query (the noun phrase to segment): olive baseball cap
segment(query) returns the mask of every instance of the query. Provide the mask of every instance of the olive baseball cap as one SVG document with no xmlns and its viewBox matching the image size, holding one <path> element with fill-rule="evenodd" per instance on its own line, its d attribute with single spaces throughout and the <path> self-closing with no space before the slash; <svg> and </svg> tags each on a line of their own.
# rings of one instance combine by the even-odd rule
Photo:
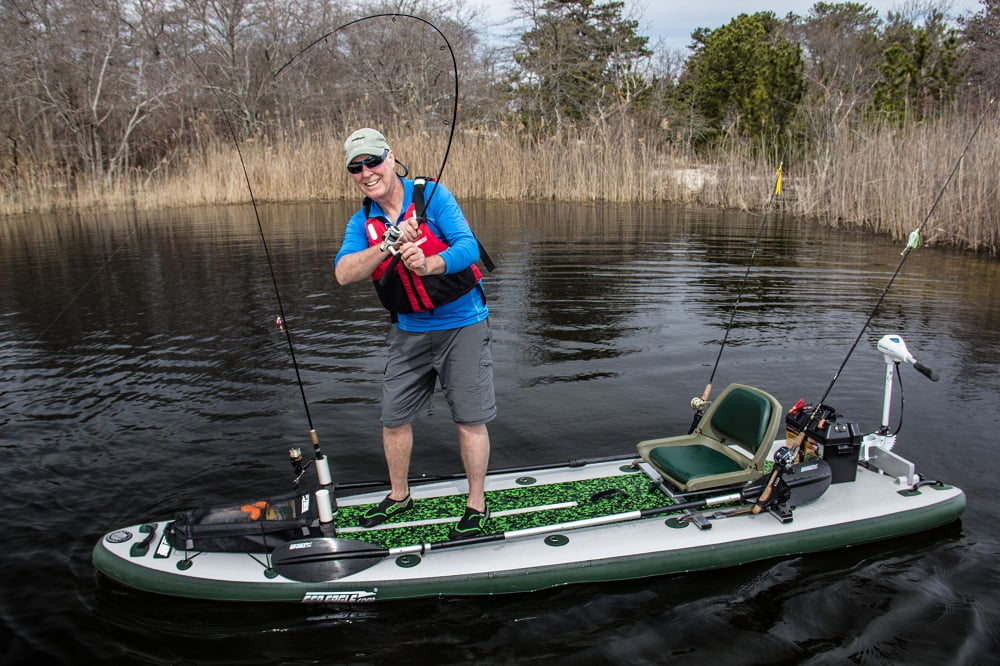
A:
<svg viewBox="0 0 1000 666">
<path fill-rule="evenodd" d="M 390 148 L 385 138 L 381 133 L 374 129 L 368 128 L 362 128 L 351 134 L 345 142 L 344 147 L 346 160 L 346 164 L 350 164 L 357 157 L 363 155 L 381 155 Z"/>
</svg>

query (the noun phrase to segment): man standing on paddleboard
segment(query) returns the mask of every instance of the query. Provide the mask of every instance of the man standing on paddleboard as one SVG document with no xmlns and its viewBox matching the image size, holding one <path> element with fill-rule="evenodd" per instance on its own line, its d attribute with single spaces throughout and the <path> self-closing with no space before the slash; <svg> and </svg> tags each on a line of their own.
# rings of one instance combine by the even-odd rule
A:
<svg viewBox="0 0 1000 666">
<path fill-rule="evenodd" d="M 366 127 L 351 134 L 345 142 L 346 167 L 354 183 L 365 199 L 362 207 L 348 220 L 342 245 L 334 261 L 336 279 L 341 286 L 371 278 L 379 298 L 390 313 L 393 324 L 386 336 L 387 362 L 383 378 L 381 425 L 391 490 L 379 505 L 367 511 L 359 523 L 371 528 L 414 506 L 407 480 L 413 444 L 413 422 L 428 412 L 432 396 L 438 381 L 451 409 L 469 487 L 466 511 L 450 532 L 451 539 L 479 536 L 489 515 L 483 493 L 490 446 L 487 424 L 496 417 L 490 325 L 480 273 L 475 263 L 480 257 L 480 246 L 455 198 L 444 186 L 424 179 L 409 180 L 396 174 L 396 158 L 382 133 Z"/>
</svg>

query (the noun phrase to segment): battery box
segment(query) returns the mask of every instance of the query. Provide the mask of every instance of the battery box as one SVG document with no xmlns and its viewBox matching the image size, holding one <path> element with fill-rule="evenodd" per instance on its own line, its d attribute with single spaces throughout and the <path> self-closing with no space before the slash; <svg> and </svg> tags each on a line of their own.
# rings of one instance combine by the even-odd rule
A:
<svg viewBox="0 0 1000 666">
<path fill-rule="evenodd" d="M 790 441 L 794 439 L 805 429 L 805 436 L 802 445 L 806 458 L 822 458 L 830 465 L 832 476 L 832 483 L 850 482 L 855 480 L 862 436 L 861 432 L 857 424 L 845 421 L 829 406 L 822 404 L 817 408 L 799 401 L 786 416 L 786 438 Z"/>
</svg>

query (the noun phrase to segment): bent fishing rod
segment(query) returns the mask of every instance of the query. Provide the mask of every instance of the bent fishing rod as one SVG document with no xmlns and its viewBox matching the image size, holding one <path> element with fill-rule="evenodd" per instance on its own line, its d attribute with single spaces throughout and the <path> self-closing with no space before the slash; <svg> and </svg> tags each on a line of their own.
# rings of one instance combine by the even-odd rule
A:
<svg viewBox="0 0 1000 666">
<path fill-rule="evenodd" d="M 272 280 L 279 313 L 280 328 L 284 332 L 307 420 L 320 485 L 325 489 L 332 488 L 332 479 L 329 469 L 329 461 L 320 448 L 319 439 L 314 426 L 292 338 L 291 329 L 284 308 L 269 248 L 251 182 L 235 128 L 216 90 L 213 86 L 212 91 L 218 103 L 238 157 Z M 446 165 L 452 143 L 457 122 L 458 98 L 458 67 L 453 48 L 445 35 L 431 22 L 418 16 L 402 13 L 381 13 L 363 17 L 350 21 L 331 30 L 304 47 L 283 65 L 272 73 L 272 81 L 313 47 L 323 42 L 336 32 L 369 20 L 389 17 L 394 21 L 398 18 L 412 19 L 423 23 L 432 28 L 443 40 L 451 56 L 454 78 L 454 88 L 452 114 L 448 139 L 436 180 L 440 181 Z M 294 481 L 296 486 L 304 471 L 301 449 L 294 447 L 289 450 L 292 465 L 296 475 Z M 436 192 L 434 187 L 427 199 L 428 205 Z M 195 63 L 203 77 L 207 80 L 204 71 Z M 399 261 L 399 255 L 395 254 L 394 261 Z M 404 163 L 403 167 L 408 174 L 408 169 Z M 330 497 L 335 502 L 335 497 Z"/>
<path fill-rule="evenodd" d="M 442 38 L 444 45 L 443 49 L 447 49 L 451 58 L 454 82 L 452 111 L 450 121 L 444 121 L 449 127 L 449 134 L 444 153 L 435 181 L 440 182 L 449 156 L 457 123 L 459 89 L 457 59 L 451 44 L 442 31 L 435 25 L 426 19 L 415 15 L 403 13 L 380 13 L 362 17 L 343 24 L 327 32 L 304 47 L 285 63 L 272 73 L 272 80 L 276 80 L 278 76 L 312 48 L 325 41 L 331 36 L 340 31 L 363 22 L 380 18 L 390 18 L 394 21 L 398 18 L 412 19 L 423 23 L 431 28 Z M 426 202 L 428 206 L 437 189 L 431 191 Z M 408 168 L 403 164 L 404 169 L 408 172 Z"/>
<path fill-rule="evenodd" d="M 922 222 L 909 235 L 898 264 L 865 321 L 844 358 L 812 412 L 810 417 L 790 445 L 789 454 L 795 456 L 801 447 L 807 432 L 820 412 L 819 406 L 824 403 L 885 298 L 911 252 L 919 243 L 920 234 L 933 214 L 970 148 L 995 100 L 991 98 L 980 116 L 961 153 L 957 159 Z M 771 473 L 771 482 L 754 505 L 753 514 L 759 513 L 763 505 L 769 498 L 773 488 L 780 475 L 780 468 Z M 915 368 L 930 379 L 937 381 L 936 375 L 929 368 L 915 363 Z"/>
<path fill-rule="evenodd" d="M 215 87 L 211 88 L 236 151 L 241 168 L 271 278 L 279 314 L 277 320 L 279 327 L 284 333 L 291 358 L 310 433 L 318 475 L 322 486 L 330 486 L 332 482 L 329 470 L 329 464 L 319 445 L 319 439 L 314 427 L 291 334 L 291 330 L 285 311 L 268 243 L 246 165 L 235 128 Z M 288 450 L 296 476 L 294 482 L 296 486 L 303 471 L 301 449 L 294 447 Z M 206 81 L 208 80 L 204 70 L 195 62 L 195 66 Z"/>
<path fill-rule="evenodd" d="M 741 302 L 743 292 L 753 265 L 760 241 L 775 199 L 781 192 L 783 161 L 780 161 L 775 174 L 775 185 L 766 203 L 764 213 L 753 242 L 743 277 L 738 290 L 736 299 L 730 313 L 730 317 L 725 330 L 724 337 L 720 345 L 709 379 L 701 396 L 692 398 L 691 405 L 695 412 L 688 434 L 692 433 L 704 414 L 705 407 L 709 404 L 714 378 L 734 322 L 735 316 Z"/>
<path fill-rule="evenodd" d="M 459 88 L 457 60 L 453 49 L 448 39 L 438 27 L 426 19 L 415 15 L 403 13 L 381 13 L 363 17 L 348 22 L 324 34 L 303 48 L 272 74 L 272 80 L 304 54 L 318 44 L 326 41 L 330 36 L 339 31 L 362 22 L 379 18 L 405 18 L 420 21 L 434 30 L 442 39 L 450 55 L 452 63 L 454 87 L 451 121 L 445 123 L 449 125 L 449 134 L 441 164 L 434 182 L 440 183 L 452 145 L 457 122 Z M 388 267 L 380 279 L 380 285 L 385 286 L 388 282 L 389 278 L 395 271 L 401 257 L 398 252 L 392 251 L 393 256 Z M 424 204 L 423 209 L 428 208 L 437 190 L 436 186 L 431 191 Z M 423 215 L 423 210 L 417 212 L 417 222 L 418 226 L 424 222 Z M 404 178 L 409 172 L 408 166 L 401 163 L 404 170 Z"/>
</svg>

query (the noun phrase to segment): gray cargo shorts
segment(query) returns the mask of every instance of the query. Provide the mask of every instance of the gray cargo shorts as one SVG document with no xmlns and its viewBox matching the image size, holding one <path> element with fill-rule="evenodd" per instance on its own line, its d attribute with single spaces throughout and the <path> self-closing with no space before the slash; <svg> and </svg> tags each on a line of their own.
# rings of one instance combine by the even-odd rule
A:
<svg viewBox="0 0 1000 666">
<path fill-rule="evenodd" d="M 388 356 L 383 378 L 383 389 L 381 423 L 384 427 L 396 427 L 410 423 L 429 413 L 435 385 L 438 380 L 450 407 L 453 421 L 463 425 L 479 425 L 494 420 L 496 413 L 491 347 L 492 333 L 488 319 L 462 328 L 427 332 L 406 332 L 393 325 L 386 337 Z"/>
</svg>

